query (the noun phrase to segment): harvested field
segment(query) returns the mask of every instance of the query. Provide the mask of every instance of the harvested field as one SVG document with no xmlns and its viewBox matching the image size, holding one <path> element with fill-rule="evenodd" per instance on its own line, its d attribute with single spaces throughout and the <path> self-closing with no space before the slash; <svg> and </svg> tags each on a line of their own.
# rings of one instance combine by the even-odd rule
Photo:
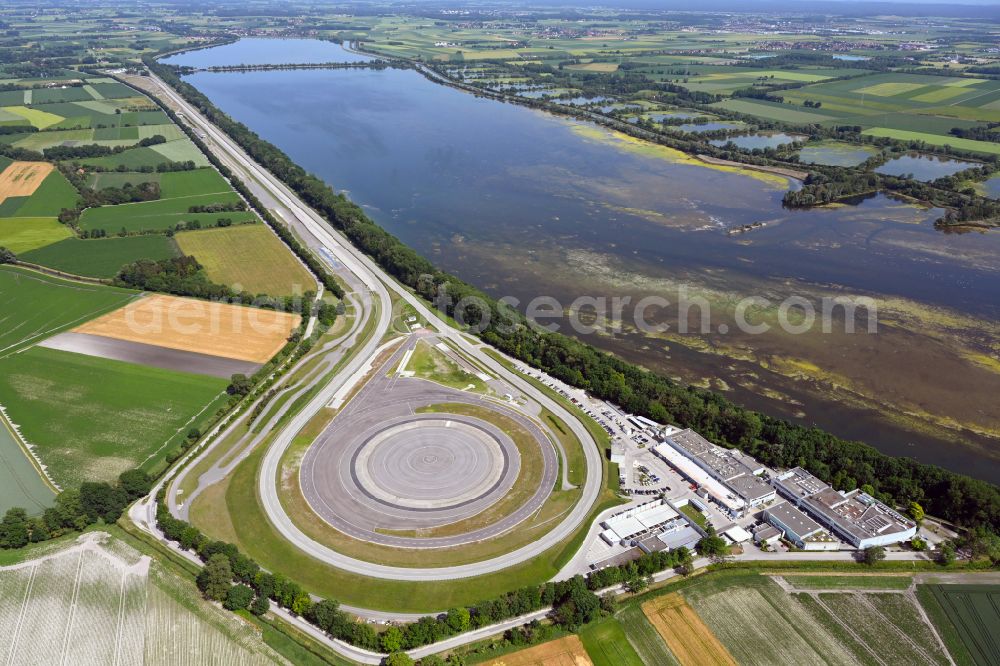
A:
<svg viewBox="0 0 1000 666">
<path fill-rule="evenodd" d="M 578 636 L 573 635 L 539 645 L 487 662 L 491 666 L 592 666 L 593 663 L 587 654 L 581 641 Z"/>
<path fill-rule="evenodd" d="M 259 368 L 260 364 L 221 357 L 185 351 L 102 336 L 71 332 L 66 332 L 46 340 L 39 346 L 102 358 L 122 361 L 170 370 L 206 375 L 227 379 L 236 373 L 250 375 Z"/>
<path fill-rule="evenodd" d="M 55 168 L 52 164 L 41 162 L 33 162 L 15 161 L 0 173 L 0 202 L 9 197 L 31 196 L 47 176 Z"/>
<path fill-rule="evenodd" d="M 728 647 L 732 656 L 742 664 L 805 663 L 823 663 L 849 666 L 856 663 L 855 656 L 848 651 L 801 607 L 796 600 L 772 585 L 749 587 L 735 587 L 700 598 L 692 594 L 689 598 L 692 604 L 721 642 Z"/>
<path fill-rule="evenodd" d="M 74 332 L 83 333 L 214 356 L 264 364 L 285 345 L 288 336 L 300 323 L 299 315 L 227 304 L 161 295 L 151 295 L 76 328 Z"/>
<path fill-rule="evenodd" d="M 69 664 L 80 665 L 129 664 L 201 664 L 205 663 L 258 665 L 284 663 L 245 623 L 199 599 L 192 585 L 158 569 L 150 558 L 98 531 L 81 536 L 75 543 L 53 552 L 44 550 L 34 559 L 0 569 L 0 659 L 7 664 Z"/>
<path fill-rule="evenodd" d="M 679 593 L 671 593 L 642 604 L 643 612 L 667 644 L 671 651 L 683 666 L 713 666 L 724 664 L 735 666 L 736 662 L 730 654 L 695 611 Z"/>
</svg>

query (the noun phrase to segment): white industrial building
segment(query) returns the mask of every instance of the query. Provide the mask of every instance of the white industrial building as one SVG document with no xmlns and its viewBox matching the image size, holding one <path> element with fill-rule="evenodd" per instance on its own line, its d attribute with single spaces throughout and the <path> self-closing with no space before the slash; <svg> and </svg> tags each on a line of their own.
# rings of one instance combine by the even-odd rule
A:
<svg viewBox="0 0 1000 666">
<path fill-rule="evenodd" d="M 839 550 L 840 542 L 818 523 L 788 502 L 783 502 L 775 506 L 769 507 L 763 512 L 769 524 L 782 532 L 784 537 L 803 550 Z"/>
<path fill-rule="evenodd" d="M 662 458 L 700 485 L 733 516 L 743 515 L 748 508 L 759 507 L 776 499 L 776 490 L 757 475 L 764 471 L 764 466 L 751 456 L 713 444 L 692 430 L 688 429 L 666 435 L 663 443 L 652 449 Z M 691 464 L 676 463 L 678 455 Z M 712 479 L 713 483 L 703 483 L 704 478 Z M 692 463 L 700 472 L 695 472 L 692 468 Z"/>
<path fill-rule="evenodd" d="M 777 477 L 775 484 L 780 493 L 846 542 L 859 549 L 875 546 L 884 546 L 908 540 L 916 534 L 917 528 L 914 522 L 866 493 L 856 489 L 847 493 L 837 491 L 802 468 L 794 468 Z"/>
<path fill-rule="evenodd" d="M 615 545 L 642 538 L 666 526 L 673 521 L 678 520 L 683 521 L 679 514 L 663 500 L 657 500 L 636 506 L 614 515 L 607 519 L 601 524 L 605 529 L 601 533 L 601 537 L 608 545 Z"/>
</svg>

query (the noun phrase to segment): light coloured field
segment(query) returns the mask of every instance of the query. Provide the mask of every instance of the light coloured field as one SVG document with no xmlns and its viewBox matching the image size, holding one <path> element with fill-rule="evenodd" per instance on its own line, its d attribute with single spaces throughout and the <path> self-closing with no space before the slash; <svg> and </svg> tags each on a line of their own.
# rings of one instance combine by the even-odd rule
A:
<svg viewBox="0 0 1000 666">
<path fill-rule="evenodd" d="M 565 68 L 572 70 L 582 71 L 603 72 L 605 73 L 617 71 L 619 66 L 618 63 L 603 62 L 595 62 L 597 63 L 592 63 L 569 65 Z"/>
<path fill-rule="evenodd" d="M 881 97 L 887 97 L 900 95 L 922 88 L 926 84 L 918 83 L 894 82 L 886 82 L 854 90 L 853 92 L 863 94 L 873 95 Z"/>
<path fill-rule="evenodd" d="M 642 604 L 642 610 L 651 623 L 683 666 L 711 666 L 728 665 L 735 666 L 736 662 L 728 651 L 695 611 L 679 593 L 671 593 Z"/>
<path fill-rule="evenodd" d="M 592 662 L 578 636 L 572 635 L 523 650 L 486 662 L 490 666 L 592 666 Z"/>
<path fill-rule="evenodd" d="M 967 95 L 969 92 L 962 87 L 950 86 L 944 86 L 910 98 L 914 101 L 929 103 L 938 103 L 956 97 Z"/>
<path fill-rule="evenodd" d="M 15 106 L 2 107 L 7 111 L 19 116 L 25 119 L 32 125 L 40 129 L 43 129 L 60 122 L 66 118 L 55 114 L 19 105 Z"/>
<path fill-rule="evenodd" d="M 296 295 L 316 289 L 315 280 L 308 271 L 272 231 L 263 224 L 253 224 L 186 232 L 175 235 L 175 240 L 184 254 L 195 256 L 211 281 L 229 286 L 235 290 L 274 296 Z"/>
<path fill-rule="evenodd" d="M 72 232 L 67 226 L 60 223 L 54 218 L 9 218 L 0 220 L 0 246 L 6 247 L 16 254 L 40 248 L 72 236 Z"/>
<path fill-rule="evenodd" d="M 15 161 L 0 173 L 0 204 L 9 197 L 31 196 L 54 168 L 52 164 L 41 162 L 35 162 Z"/>
<path fill-rule="evenodd" d="M 264 363 L 274 356 L 286 342 L 288 336 L 300 323 L 299 315 L 228 304 L 162 295 L 151 295 L 131 303 L 120 309 L 78 327 L 73 331 L 163 347 L 259 363 Z"/>
<path fill-rule="evenodd" d="M 150 559 L 106 534 L 93 532 L 80 537 L 75 544 L 56 550 L 43 548 L 35 559 L 0 569 L 0 659 L 6 664 L 71 664 L 83 666 L 113 664 L 239 664 L 258 665 L 280 663 L 280 659 L 248 628 L 228 613 L 198 599 L 194 587 L 151 567 Z"/>
<path fill-rule="evenodd" d="M 702 598 L 692 597 L 691 603 L 721 642 L 728 647 L 733 657 L 742 664 L 805 663 L 850 666 L 857 661 L 821 624 L 813 620 L 794 598 L 773 587 L 732 587 Z"/>
</svg>

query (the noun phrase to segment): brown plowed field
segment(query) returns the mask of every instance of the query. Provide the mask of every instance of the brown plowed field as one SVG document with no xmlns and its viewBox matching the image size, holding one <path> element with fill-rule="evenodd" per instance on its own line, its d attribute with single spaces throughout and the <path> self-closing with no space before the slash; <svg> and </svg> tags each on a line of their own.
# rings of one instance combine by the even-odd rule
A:
<svg viewBox="0 0 1000 666">
<path fill-rule="evenodd" d="M 19 197 L 32 195 L 42 182 L 54 168 L 52 164 L 41 162 L 35 162 L 15 161 L 7 166 L 0 175 L 0 204 L 8 197 Z"/>
<path fill-rule="evenodd" d="M 274 356 L 286 342 L 288 336 L 300 323 L 299 315 L 234 305 L 156 294 L 134 301 L 119 309 L 76 328 L 74 332 L 95 335 L 209 355 L 263 364 Z"/>
<path fill-rule="evenodd" d="M 667 644 L 671 651 L 683 666 L 736 666 L 735 660 L 693 609 L 679 593 L 671 593 L 641 604 L 643 612 Z"/>
<path fill-rule="evenodd" d="M 490 666 L 594 666 L 578 636 L 572 635 L 557 640 L 551 641 L 486 662 Z"/>
</svg>

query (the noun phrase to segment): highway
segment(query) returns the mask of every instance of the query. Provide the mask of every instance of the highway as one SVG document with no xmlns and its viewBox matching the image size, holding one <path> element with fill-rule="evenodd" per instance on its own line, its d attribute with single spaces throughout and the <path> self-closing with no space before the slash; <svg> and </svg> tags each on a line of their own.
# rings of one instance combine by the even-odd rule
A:
<svg viewBox="0 0 1000 666">
<path fill-rule="evenodd" d="M 602 462 L 598 445 L 585 426 L 562 405 L 484 352 L 485 347 L 445 323 L 434 310 L 398 284 L 372 260 L 354 247 L 274 176 L 254 162 L 233 140 L 207 120 L 177 93 L 156 76 L 147 79 L 160 87 L 154 93 L 166 98 L 171 106 L 182 111 L 187 121 L 201 133 L 212 151 L 257 193 L 264 194 L 265 205 L 272 201 L 279 215 L 294 228 L 305 243 L 318 252 L 324 247 L 369 292 L 375 305 L 370 312 L 378 317 L 373 331 L 329 383 L 321 387 L 307 405 L 291 418 L 274 439 L 264 456 L 259 481 L 259 494 L 265 511 L 277 530 L 300 550 L 338 568 L 361 575 L 405 581 L 438 581 L 489 574 L 534 558 L 568 537 L 585 521 L 601 490 Z M 390 291 L 414 308 L 439 334 L 492 373 L 562 419 L 581 442 L 588 466 L 581 499 L 558 525 L 537 541 L 499 557 L 461 566 L 422 568 L 384 566 L 348 557 L 313 540 L 296 527 L 284 512 L 278 497 L 277 479 L 281 457 L 298 431 L 343 388 L 371 368 L 392 319 Z M 132 511 L 148 526 L 154 526 L 155 502 L 151 501 Z"/>
</svg>

